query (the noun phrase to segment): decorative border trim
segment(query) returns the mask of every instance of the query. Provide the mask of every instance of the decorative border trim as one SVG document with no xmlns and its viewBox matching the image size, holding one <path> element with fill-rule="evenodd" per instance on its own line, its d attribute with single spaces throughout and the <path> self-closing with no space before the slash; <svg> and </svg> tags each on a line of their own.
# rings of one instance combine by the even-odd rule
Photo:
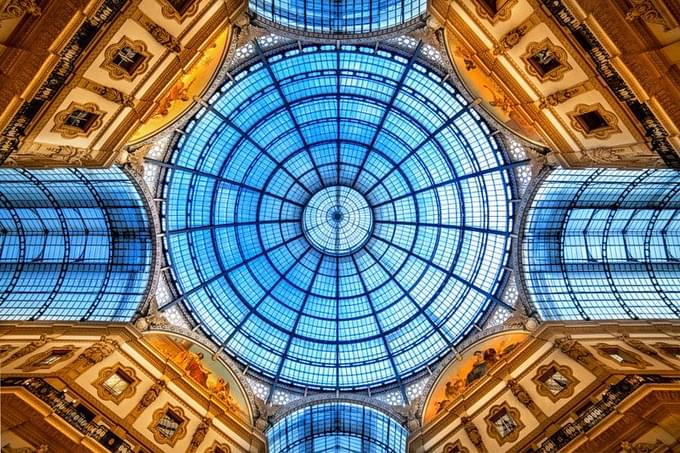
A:
<svg viewBox="0 0 680 453">
<path fill-rule="evenodd" d="M 538 78 L 543 82 L 550 81 L 558 81 L 563 79 L 566 72 L 570 71 L 574 68 L 568 62 L 567 52 L 562 48 L 552 43 L 549 38 L 546 38 L 539 42 L 530 42 L 526 48 L 525 52 L 521 57 L 525 64 L 526 72 Z M 561 65 L 543 74 L 539 72 L 531 61 L 531 57 L 543 50 L 547 50 L 553 54 Z"/>
<path fill-rule="evenodd" d="M 502 7 L 494 14 L 491 13 L 486 6 L 482 4 L 482 0 L 473 0 L 476 11 L 479 16 L 484 18 L 493 24 L 504 21 L 510 19 L 512 13 L 512 9 L 518 4 L 518 0 L 506 0 Z"/>
<path fill-rule="evenodd" d="M 30 372 L 42 369 L 48 369 L 73 357 L 74 354 L 79 348 L 73 345 L 65 345 L 63 346 L 56 346 L 33 356 L 22 364 L 18 368 L 25 372 Z M 50 364 L 44 365 L 37 364 L 37 363 L 53 354 L 53 352 L 58 350 L 64 350 L 68 352 L 55 361 Z"/>
<path fill-rule="evenodd" d="M 175 20 L 181 23 L 186 19 L 196 14 L 198 10 L 199 0 L 195 0 L 191 1 L 191 2 L 183 13 L 179 11 L 167 0 L 156 0 L 161 4 L 162 8 L 162 13 L 164 17 Z"/>
<path fill-rule="evenodd" d="M 227 444 L 223 443 L 219 443 L 218 441 L 214 441 L 214 443 L 204 452 L 207 453 L 219 453 L 223 452 L 226 453 L 231 453 L 231 449 Z"/>
<path fill-rule="evenodd" d="M 457 442 L 452 443 L 448 443 L 444 446 L 443 453 L 469 453 L 469 449 L 463 446 L 460 440 L 455 441 Z"/>
<path fill-rule="evenodd" d="M 593 346 L 599 355 L 607 359 L 608 361 L 616 363 L 619 366 L 627 368 L 642 369 L 646 368 L 651 365 L 640 357 L 640 355 L 628 349 L 624 348 L 617 344 L 598 343 Z M 611 357 L 608 353 L 603 350 L 606 348 L 615 348 L 633 357 L 637 361 L 633 364 L 627 363 L 622 363 L 617 361 Z"/>
<path fill-rule="evenodd" d="M 536 384 L 536 389 L 538 394 L 549 398 L 553 402 L 557 402 L 561 399 L 568 398 L 573 395 L 576 385 L 581 382 L 574 377 L 572 369 L 565 365 L 561 365 L 555 361 L 538 368 L 536 373 L 532 380 Z M 567 385 L 563 390 L 556 394 L 553 393 L 546 388 L 545 384 L 541 379 L 551 368 L 554 369 L 564 376 L 568 381 Z"/>
<path fill-rule="evenodd" d="M 160 444 L 167 444 L 174 448 L 177 441 L 185 437 L 187 433 L 187 429 L 188 419 L 181 407 L 172 405 L 170 403 L 166 403 L 163 407 L 158 409 L 153 413 L 152 420 L 148 428 L 153 434 L 155 441 Z M 174 434 L 169 438 L 163 435 L 158 431 L 157 426 L 160 421 L 168 411 L 172 412 L 182 420 Z"/>
<path fill-rule="evenodd" d="M 137 377 L 134 369 L 129 367 L 124 366 L 119 362 L 113 366 L 101 369 L 98 376 L 98 377 L 92 384 L 96 388 L 98 396 L 103 400 L 111 401 L 118 405 L 123 400 L 132 397 L 136 392 L 137 386 L 141 380 Z M 118 395 L 115 395 L 106 389 L 104 386 L 105 381 L 114 374 L 120 371 L 121 372 L 131 379 L 131 381 L 126 389 Z"/>
<path fill-rule="evenodd" d="M 510 406 L 507 402 L 503 402 L 502 404 L 491 407 L 488 415 L 484 419 L 487 426 L 487 434 L 494 439 L 495 439 L 499 446 L 517 441 L 521 432 L 525 427 L 524 423 L 521 420 L 520 411 L 517 409 Z M 502 438 L 491 419 L 503 410 L 512 418 L 516 425 L 516 428 L 509 434 L 503 437 Z"/>
<path fill-rule="evenodd" d="M 580 21 L 574 16 L 564 3 L 564 0 L 541 0 L 542 4 L 553 17 L 556 22 L 569 30 L 583 51 L 589 55 L 597 71 L 615 96 L 621 103 L 627 105 L 630 111 L 637 120 L 651 141 L 651 148 L 660 155 L 664 162 L 671 168 L 680 168 L 680 152 L 673 147 L 668 139 L 669 134 L 650 108 L 647 103 L 640 102 L 636 97 L 634 92 L 621 76 L 618 71 L 611 63 L 611 57 L 603 46 L 590 29 L 586 22 Z"/>
<path fill-rule="evenodd" d="M 113 44 L 106 48 L 104 61 L 101 63 L 100 67 L 106 70 L 111 78 L 115 80 L 127 80 L 131 81 L 148 69 L 150 59 L 153 55 L 147 51 L 147 47 L 144 41 L 131 39 L 124 35 L 118 43 Z M 113 60 L 123 47 L 128 47 L 143 57 L 142 61 L 139 63 L 132 73 L 130 73 L 121 67 L 113 63 Z"/>
<path fill-rule="evenodd" d="M 103 117 L 106 113 L 98 108 L 100 107 L 93 103 L 80 104 L 73 101 L 66 109 L 57 113 L 54 118 L 54 125 L 51 131 L 59 133 L 63 137 L 69 139 L 80 137 L 87 137 L 96 130 L 103 124 Z M 86 131 L 66 124 L 66 119 L 76 110 L 81 110 L 96 115 L 96 119 L 88 127 Z"/>
<path fill-rule="evenodd" d="M 588 105 L 586 104 L 578 104 L 573 111 L 567 113 L 570 119 L 570 123 L 573 129 L 577 130 L 587 138 L 593 138 L 603 140 L 607 139 L 613 135 L 622 132 L 618 124 L 618 119 L 615 114 L 604 109 L 604 108 L 600 103 Z M 587 130 L 578 118 L 579 115 L 582 115 L 591 112 L 597 112 L 607 124 L 607 126 L 590 131 Z"/>
</svg>

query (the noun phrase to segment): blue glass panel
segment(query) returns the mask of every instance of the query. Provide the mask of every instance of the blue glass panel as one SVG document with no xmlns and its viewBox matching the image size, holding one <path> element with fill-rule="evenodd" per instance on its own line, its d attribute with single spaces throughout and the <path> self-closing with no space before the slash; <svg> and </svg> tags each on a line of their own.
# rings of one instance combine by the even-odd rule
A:
<svg viewBox="0 0 680 453">
<path fill-rule="evenodd" d="M 135 313 L 147 293 L 153 258 L 153 238 L 144 203 L 130 178 L 118 167 L 99 170 L 73 169 L 38 170 L 0 169 L 0 320 L 28 319 L 57 320 L 129 321 Z"/>
<path fill-rule="evenodd" d="M 458 92 L 430 70 L 384 50 L 348 45 L 339 48 L 309 46 L 262 58 L 233 77 L 186 128 L 171 157 L 164 190 L 167 258 L 186 307 L 208 336 L 252 369 L 283 383 L 320 389 L 353 389 L 393 383 L 418 373 L 449 351 L 487 313 L 502 280 L 512 226 L 510 178 L 502 156 L 485 123 L 461 104 Z"/>
<path fill-rule="evenodd" d="M 270 453 L 348 452 L 355 453 L 402 453 L 406 451 L 407 430 L 394 420 L 381 412 L 368 407 L 347 403 L 334 402 L 315 405 L 298 410 L 288 415 L 273 425 L 267 432 Z"/>
<path fill-rule="evenodd" d="M 607 319 L 680 318 L 680 172 L 674 170 L 648 170 L 631 171 L 598 169 L 568 170 L 560 169 L 552 172 L 538 187 L 526 220 L 522 255 L 525 280 L 530 297 L 544 319 Z"/>
<path fill-rule="evenodd" d="M 373 33 L 393 28 L 409 22 L 425 14 L 427 4 L 427 0 L 337 0 L 333 1 L 325 0 L 249 0 L 250 10 L 258 17 L 282 26 L 299 30 L 310 33 L 327 34 L 362 34 Z"/>
</svg>

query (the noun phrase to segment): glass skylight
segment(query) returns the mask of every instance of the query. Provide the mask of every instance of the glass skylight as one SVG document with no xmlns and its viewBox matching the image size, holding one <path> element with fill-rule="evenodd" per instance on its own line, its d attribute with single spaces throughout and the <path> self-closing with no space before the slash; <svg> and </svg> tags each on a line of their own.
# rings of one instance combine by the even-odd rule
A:
<svg viewBox="0 0 680 453">
<path fill-rule="evenodd" d="M 238 359 L 274 382 L 319 389 L 354 389 L 398 383 L 436 361 L 487 316 L 504 274 L 512 224 L 510 177 L 504 155 L 484 122 L 455 89 L 412 55 L 398 55 L 384 48 L 356 46 L 298 46 L 264 53 L 220 88 L 187 124 L 168 161 L 163 210 L 167 256 L 180 295 L 161 308 L 183 303 L 205 334 Z"/>
<path fill-rule="evenodd" d="M 315 405 L 298 410 L 288 415 L 278 422 L 267 432 L 270 453 L 346 452 L 351 453 L 404 453 L 406 449 L 407 431 L 397 422 L 383 413 L 368 407 L 349 403 L 334 402 Z"/>
<path fill-rule="evenodd" d="M 626 319 L 649 318 L 663 319 L 680 317 L 680 172 L 672 170 L 557 169 L 540 184 L 527 215 L 524 234 L 522 259 L 527 288 L 532 300 L 543 319 L 553 320 L 572 319 Z"/>
<path fill-rule="evenodd" d="M 117 166 L 107 169 L 54 169 L 48 170 L 0 169 L 0 319 L 19 320 L 129 321 L 137 311 L 148 290 L 153 258 L 153 238 L 145 205 L 130 177 Z"/>
<path fill-rule="evenodd" d="M 391 29 L 407 23 L 426 14 L 427 0 L 262 0 L 249 0 L 249 8 L 256 16 L 278 25 L 310 33 L 344 35 L 373 33 Z"/>
</svg>

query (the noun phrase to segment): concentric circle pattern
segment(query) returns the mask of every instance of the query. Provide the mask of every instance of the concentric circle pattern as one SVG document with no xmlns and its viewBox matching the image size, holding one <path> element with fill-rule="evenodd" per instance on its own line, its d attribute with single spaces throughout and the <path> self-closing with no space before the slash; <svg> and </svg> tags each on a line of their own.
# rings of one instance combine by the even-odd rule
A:
<svg viewBox="0 0 680 453">
<path fill-rule="evenodd" d="M 467 106 L 463 97 L 436 72 L 423 66 L 416 57 L 377 47 L 296 46 L 261 55 L 224 84 L 196 114 L 174 146 L 165 182 L 163 209 L 167 258 L 183 304 L 204 332 L 237 359 L 273 382 L 319 389 L 358 389 L 397 383 L 422 371 L 463 339 L 490 310 L 503 277 L 512 226 L 510 179 L 504 157 L 483 120 Z M 313 197 L 339 190 L 347 191 L 340 204 Z M 341 241 L 324 241 L 314 224 L 343 236 Z M 318 216 L 308 210 L 316 205 L 321 211 Z"/>
<path fill-rule="evenodd" d="M 302 229 L 308 241 L 319 251 L 325 254 L 336 256 L 348 255 L 359 250 L 369 239 L 373 225 L 373 216 L 371 208 L 359 192 L 346 186 L 331 186 L 323 189 L 314 195 L 309 201 L 303 211 Z"/>
</svg>

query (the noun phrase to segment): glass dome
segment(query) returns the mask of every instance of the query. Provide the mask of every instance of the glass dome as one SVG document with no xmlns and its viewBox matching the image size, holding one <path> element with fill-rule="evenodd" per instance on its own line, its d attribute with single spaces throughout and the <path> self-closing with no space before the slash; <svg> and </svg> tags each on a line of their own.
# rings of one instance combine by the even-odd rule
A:
<svg viewBox="0 0 680 453">
<path fill-rule="evenodd" d="M 321 35 L 348 35 L 357 34 L 364 35 L 394 29 L 413 21 L 426 14 L 427 0 L 336 0 L 332 1 L 324 0 L 249 0 L 249 7 L 257 19 L 264 20 L 273 24 L 312 34 Z"/>
<path fill-rule="evenodd" d="M 502 151 L 484 122 L 455 89 L 415 57 L 377 46 L 308 46 L 300 48 L 296 45 L 264 52 L 231 78 L 204 104 L 175 143 L 165 179 L 163 212 L 167 258 L 180 295 L 173 303 L 181 302 L 207 335 L 243 363 L 275 382 L 317 389 L 358 389 L 397 383 L 420 372 L 446 353 L 487 316 L 504 275 L 512 223 L 510 177 Z"/>
</svg>

